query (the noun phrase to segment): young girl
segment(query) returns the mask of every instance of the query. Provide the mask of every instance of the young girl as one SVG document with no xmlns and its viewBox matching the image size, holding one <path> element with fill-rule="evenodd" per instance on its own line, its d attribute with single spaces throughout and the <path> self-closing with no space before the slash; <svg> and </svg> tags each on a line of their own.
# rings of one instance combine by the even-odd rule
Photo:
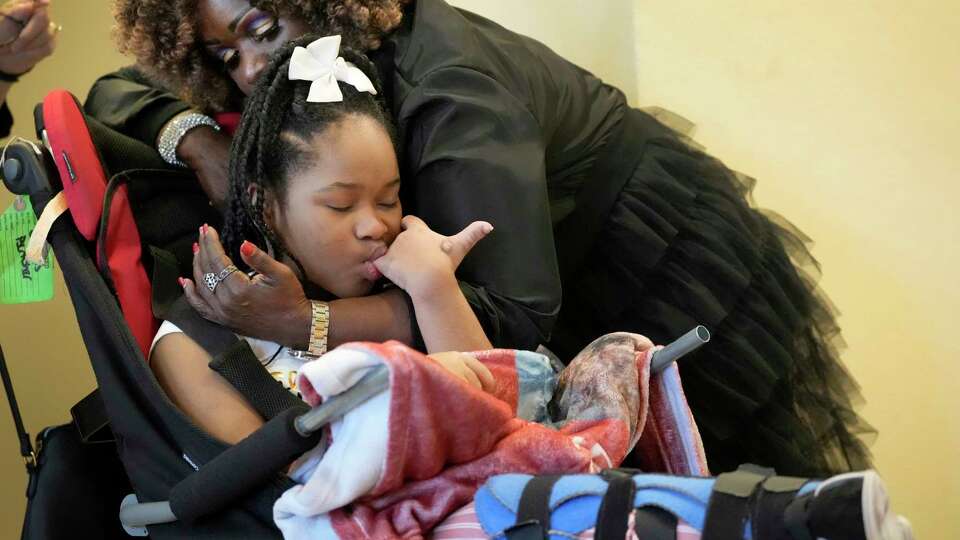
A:
<svg viewBox="0 0 960 540">
<path fill-rule="evenodd" d="M 492 347 L 456 283 L 454 271 L 472 246 L 493 229 L 487 222 L 475 222 L 450 239 L 433 232 L 414 216 L 402 217 L 399 199 L 400 181 L 391 125 L 375 92 L 375 75 L 367 58 L 347 50 L 338 60 L 356 85 L 329 80 L 319 82 L 291 80 L 291 51 L 312 41 L 308 37 L 292 43 L 280 50 L 251 96 L 252 105 L 243 118 L 232 149 L 230 206 L 224 230 L 224 244 L 237 261 L 254 256 L 262 247 L 271 250 L 273 258 L 288 266 L 316 297 L 328 299 L 366 296 L 377 288 L 384 276 L 409 293 L 428 352 L 488 349 Z M 166 393 L 197 425 L 225 442 L 236 443 L 263 424 L 256 412 L 228 383 L 207 367 L 210 356 L 168 320 L 156 337 L 150 364 Z M 219 248 L 216 230 L 204 225 L 194 250 L 198 257 L 228 270 L 207 283 L 182 279 L 180 284 L 196 295 L 197 284 L 212 295 L 244 278 Z M 250 346 L 274 376 L 290 389 L 304 357 L 276 344 L 249 338 Z M 471 357 L 450 353 L 435 356 L 445 367 L 481 387 L 493 381 L 487 369 Z M 326 84 L 326 90 L 342 94 L 342 100 L 314 103 L 308 97 L 313 87 Z M 320 40 L 328 49 L 338 47 L 339 37 Z"/>
</svg>

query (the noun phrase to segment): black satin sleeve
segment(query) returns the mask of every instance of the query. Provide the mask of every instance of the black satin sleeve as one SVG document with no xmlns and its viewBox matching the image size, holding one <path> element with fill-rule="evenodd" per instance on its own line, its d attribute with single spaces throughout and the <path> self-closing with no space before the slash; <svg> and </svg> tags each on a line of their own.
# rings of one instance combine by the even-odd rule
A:
<svg viewBox="0 0 960 540">
<path fill-rule="evenodd" d="M 397 115 L 403 148 L 405 212 L 420 216 L 431 228 L 445 235 L 454 234 L 475 220 L 489 221 L 495 231 L 476 246 L 457 271 L 460 287 L 495 347 L 532 349 L 547 340 L 560 307 L 561 293 L 546 184 L 545 151 L 540 126 L 528 109 L 496 80 L 478 71 L 460 67 L 447 67 L 428 74 L 405 97 Z"/>
<path fill-rule="evenodd" d="M 188 109 L 189 105 L 158 85 L 152 82 L 140 71 L 134 67 L 127 67 L 101 77 L 96 81 L 90 90 L 84 106 L 85 112 L 109 127 L 117 131 L 154 147 L 160 131 L 169 120 L 181 112 Z"/>
</svg>

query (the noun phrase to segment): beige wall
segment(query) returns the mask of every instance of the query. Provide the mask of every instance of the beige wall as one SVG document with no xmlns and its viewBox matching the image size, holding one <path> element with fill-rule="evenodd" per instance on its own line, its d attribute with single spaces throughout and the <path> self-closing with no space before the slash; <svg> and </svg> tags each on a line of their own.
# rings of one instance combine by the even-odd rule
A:
<svg viewBox="0 0 960 540">
<path fill-rule="evenodd" d="M 699 138 L 717 155 L 761 180 L 757 198 L 764 205 L 778 209 L 817 240 L 816 253 L 824 264 L 824 286 L 841 311 L 850 349 L 846 360 L 862 384 L 869 403 L 865 416 L 882 431 L 875 448 L 879 468 L 891 487 L 895 507 L 912 518 L 921 539 L 947 538 L 947 531 L 960 530 L 960 520 L 950 510 L 960 507 L 960 475 L 952 462 L 960 446 L 957 345 L 949 341 L 952 306 L 960 306 L 960 294 L 949 273 L 960 261 L 952 242 L 960 231 L 960 220 L 947 208 L 960 194 L 956 179 L 960 170 L 952 143 L 960 137 L 958 41 L 947 33 L 960 22 L 951 2 L 930 0 L 911 6 L 891 0 L 837 2 L 750 2 L 743 0 L 606 0 L 590 4 L 578 0 L 459 0 L 454 3 L 489 16 L 516 30 L 530 34 L 625 90 L 635 104 L 668 106 L 699 124 Z M 54 302 L 28 306 L 0 306 L 0 334 L 30 431 L 68 419 L 67 408 L 94 386 L 66 292 L 59 281 Z M 31 135 L 31 104 L 48 89 L 64 86 L 82 97 L 95 76 L 121 64 L 106 35 L 110 20 L 105 0 L 55 0 L 54 15 L 65 27 L 59 52 L 16 87 L 11 97 L 20 135 Z M 24 476 L 9 417 L 0 409 L 0 538 L 14 538 L 22 519 Z M 0 192 L 0 206 L 6 207 L 11 197 Z"/>
<path fill-rule="evenodd" d="M 699 124 L 698 140 L 735 167 L 759 178 L 758 203 L 779 210 L 816 240 L 815 253 L 823 264 L 823 286 L 844 316 L 840 319 L 849 348 L 845 361 L 861 383 L 868 403 L 864 414 L 880 432 L 874 447 L 877 467 L 889 485 L 894 506 L 914 521 L 918 539 L 953 539 L 960 529 L 960 471 L 955 464 L 960 452 L 960 352 L 954 328 L 960 298 L 956 269 L 960 263 L 960 220 L 955 209 L 960 196 L 960 109 L 957 102 L 960 91 L 960 9 L 955 1 L 854 0 L 850 1 L 637 0 L 635 5 L 640 102 L 668 106 Z"/>
<path fill-rule="evenodd" d="M 633 3 L 637 0 L 601 0 L 597 1 L 569 0 L 448 0 L 451 4 L 487 16 L 512 30 L 535 38 L 545 43 L 566 58 L 582 66 L 624 91 L 631 102 L 635 100 L 637 79 L 633 24 Z"/>
</svg>

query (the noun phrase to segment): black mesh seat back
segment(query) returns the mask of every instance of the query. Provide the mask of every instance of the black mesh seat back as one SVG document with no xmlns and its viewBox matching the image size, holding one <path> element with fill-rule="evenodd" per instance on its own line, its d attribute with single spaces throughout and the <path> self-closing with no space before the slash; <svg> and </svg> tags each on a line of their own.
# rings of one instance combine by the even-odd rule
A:
<svg viewBox="0 0 960 540">
<path fill-rule="evenodd" d="M 162 160 L 157 151 L 142 142 L 122 134 L 104 125 L 93 117 L 85 116 L 92 140 L 99 153 L 108 177 L 128 169 L 165 169 L 169 166 Z"/>
</svg>

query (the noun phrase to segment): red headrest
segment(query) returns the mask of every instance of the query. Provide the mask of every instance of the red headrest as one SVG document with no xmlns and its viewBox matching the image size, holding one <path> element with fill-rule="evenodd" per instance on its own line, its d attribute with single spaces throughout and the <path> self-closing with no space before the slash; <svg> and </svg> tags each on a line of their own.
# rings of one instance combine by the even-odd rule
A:
<svg viewBox="0 0 960 540">
<path fill-rule="evenodd" d="M 97 151 L 94 145 L 82 111 L 75 97 L 65 90 L 55 90 L 47 95 L 43 103 L 43 119 L 47 136 L 45 141 L 51 149 L 77 229 L 89 242 L 95 239 L 99 225 L 107 179 Z"/>
<path fill-rule="evenodd" d="M 57 90 L 48 94 L 42 105 L 43 126 L 45 133 L 45 142 L 52 152 L 63 186 L 73 220 L 82 236 L 89 241 L 97 240 L 108 180 L 100 156 L 94 144 L 84 115 L 76 98 L 67 91 Z M 118 187 L 108 206 L 107 230 L 102 245 L 98 245 L 98 253 L 105 253 L 105 261 L 98 257 L 97 264 L 103 274 L 109 276 L 125 319 L 146 358 L 158 325 L 152 314 L 152 288 L 143 264 L 141 241 L 127 195 L 127 187 Z"/>
</svg>

